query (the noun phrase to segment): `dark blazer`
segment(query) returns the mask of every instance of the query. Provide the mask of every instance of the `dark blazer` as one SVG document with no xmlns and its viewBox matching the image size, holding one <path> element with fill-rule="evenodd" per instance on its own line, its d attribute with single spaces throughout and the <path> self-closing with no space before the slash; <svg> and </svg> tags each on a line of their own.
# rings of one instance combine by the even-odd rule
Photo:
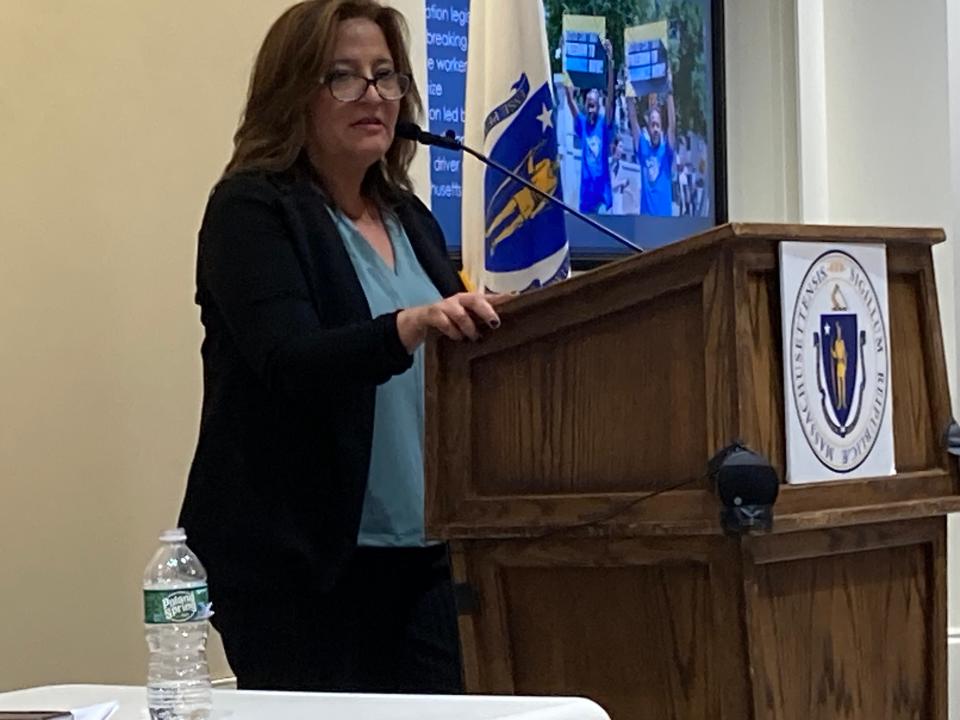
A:
<svg viewBox="0 0 960 720">
<path fill-rule="evenodd" d="M 210 196 L 199 236 L 196 297 L 205 331 L 202 347 L 204 391 L 199 439 L 180 516 L 189 543 L 208 571 L 212 599 L 230 603 L 258 591 L 279 592 L 282 587 L 320 593 L 330 588 L 356 543 L 371 453 L 376 386 L 411 367 L 412 360 L 399 339 L 394 314 L 373 318 L 345 247 L 317 189 L 310 181 L 287 174 L 239 174 L 221 182 Z M 392 208 L 405 228 L 420 264 L 444 297 L 463 290 L 448 258 L 442 232 L 431 212 L 412 194 Z"/>
</svg>

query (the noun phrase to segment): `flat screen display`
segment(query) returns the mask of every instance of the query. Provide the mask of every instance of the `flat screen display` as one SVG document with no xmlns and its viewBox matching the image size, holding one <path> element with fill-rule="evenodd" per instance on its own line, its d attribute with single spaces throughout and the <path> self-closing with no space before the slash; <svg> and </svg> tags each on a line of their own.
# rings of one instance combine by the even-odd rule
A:
<svg viewBox="0 0 960 720">
<path fill-rule="evenodd" d="M 724 112 L 722 0 L 543 0 L 557 111 L 558 164 L 565 202 L 644 248 L 659 247 L 727 221 Z M 470 0 L 428 0 L 426 4 L 429 131 L 463 133 Z M 461 246 L 460 179 L 462 163 L 475 161 L 431 148 L 431 205 L 445 232 L 451 252 L 457 254 Z M 569 215 L 566 221 L 574 266 L 585 267 L 632 252 L 612 239 Z"/>
</svg>

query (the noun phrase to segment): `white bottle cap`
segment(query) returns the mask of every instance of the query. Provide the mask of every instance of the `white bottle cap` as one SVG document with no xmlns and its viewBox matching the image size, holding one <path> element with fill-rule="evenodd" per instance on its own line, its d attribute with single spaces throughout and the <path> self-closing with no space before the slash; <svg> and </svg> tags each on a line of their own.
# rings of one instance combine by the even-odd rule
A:
<svg viewBox="0 0 960 720">
<path fill-rule="evenodd" d="M 159 538 L 160 541 L 166 543 L 182 543 L 186 541 L 186 531 L 182 528 L 175 528 L 162 532 Z"/>
</svg>

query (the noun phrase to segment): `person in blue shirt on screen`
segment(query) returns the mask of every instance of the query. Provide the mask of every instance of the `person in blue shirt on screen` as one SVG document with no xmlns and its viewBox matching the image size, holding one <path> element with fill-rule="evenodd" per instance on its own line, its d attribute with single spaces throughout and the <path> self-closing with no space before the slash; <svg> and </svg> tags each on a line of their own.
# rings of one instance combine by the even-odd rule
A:
<svg viewBox="0 0 960 720">
<path fill-rule="evenodd" d="M 565 86 L 567 103 L 574 120 L 574 132 L 580 140 L 582 151 L 579 211 L 586 213 L 597 213 L 611 208 L 613 203 L 609 155 L 614 122 L 614 77 L 612 45 L 608 39 L 603 42 L 607 57 L 607 84 L 606 95 L 602 115 L 600 92 L 596 89 L 591 89 L 586 92 L 583 111 L 578 107 L 571 83 Z"/>
<path fill-rule="evenodd" d="M 641 127 L 638 116 L 637 98 L 628 98 L 630 124 L 635 146 L 637 160 L 641 170 L 641 215 L 673 216 L 673 191 L 672 176 L 676 142 L 676 113 L 672 91 L 668 91 L 666 100 L 667 118 L 666 136 L 664 132 L 662 115 L 657 102 L 651 102 L 645 116 L 645 125 Z"/>
</svg>

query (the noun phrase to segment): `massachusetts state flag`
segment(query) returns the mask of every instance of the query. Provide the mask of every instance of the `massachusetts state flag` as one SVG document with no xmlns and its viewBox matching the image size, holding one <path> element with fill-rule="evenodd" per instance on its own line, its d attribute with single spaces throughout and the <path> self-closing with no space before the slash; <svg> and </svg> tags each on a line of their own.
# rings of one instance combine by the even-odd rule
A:
<svg viewBox="0 0 960 720">
<path fill-rule="evenodd" d="M 471 3 L 467 74 L 465 143 L 480 150 L 549 194 L 562 199 L 555 120 L 555 108 L 549 64 L 544 12 L 541 0 L 484 0 Z M 476 289 L 494 292 L 525 291 L 567 278 L 570 265 L 563 210 L 499 171 L 465 158 L 463 173 L 462 228 L 464 271 Z"/>
</svg>

